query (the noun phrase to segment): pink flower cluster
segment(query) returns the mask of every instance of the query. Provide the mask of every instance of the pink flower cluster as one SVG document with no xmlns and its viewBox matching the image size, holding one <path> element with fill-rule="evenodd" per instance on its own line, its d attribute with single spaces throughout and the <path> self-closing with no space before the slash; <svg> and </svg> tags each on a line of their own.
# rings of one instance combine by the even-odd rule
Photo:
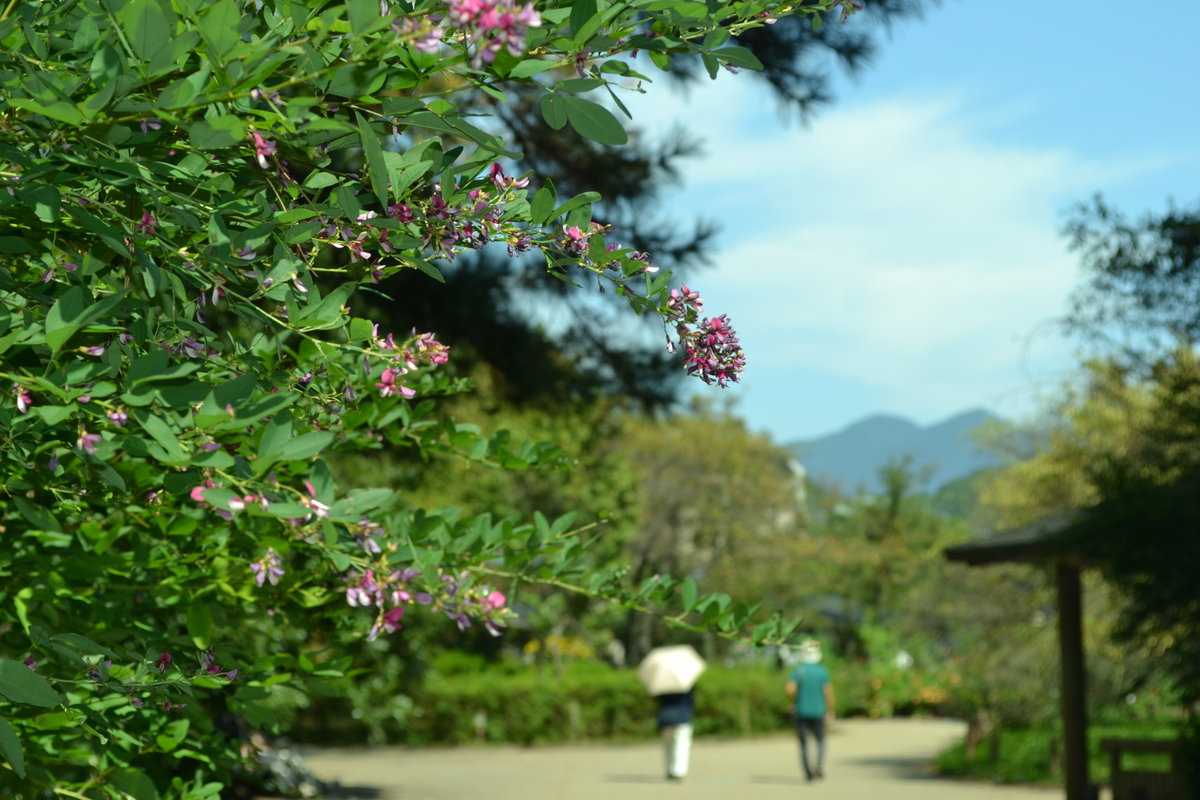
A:
<svg viewBox="0 0 1200 800">
<path fill-rule="evenodd" d="M 416 570 L 408 569 L 394 571 L 386 576 L 376 576 L 374 570 L 368 569 L 357 583 L 347 587 L 346 594 L 348 604 L 353 607 L 378 607 L 378 612 L 368 635 L 368 641 L 374 641 L 381 631 L 391 633 L 402 628 L 400 622 L 405 612 L 405 605 L 414 601 L 427 606 L 434 600 L 428 593 L 410 591 L 410 584 L 419 574 Z"/>
<path fill-rule="evenodd" d="M 475 48 L 471 63 L 474 68 L 493 61 L 497 53 L 504 49 L 514 56 L 519 57 L 525 53 L 525 37 L 528 28 L 541 26 L 541 18 L 531 2 L 519 7 L 510 0 L 449 0 L 449 12 L 447 19 L 462 32 L 467 45 Z"/>
<path fill-rule="evenodd" d="M 556 245 L 567 256 L 579 260 L 580 265 L 596 270 L 596 266 L 592 251 L 593 236 L 610 234 L 612 227 L 592 222 L 585 231 L 577 226 L 563 226 L 561 235 L 556 238 Z M 606 243 L 604 249 L 605 254 L 617 253 L 618 256 L 605 262 L 605 267 L 627 276 L 631 274 L 630 270 L 624 267 L 625 262 L 636 262 L 640 265 L 633 272 L 652 273 L 657 272 L 659 268 L 654 266 L 648 253 L 628 250 L 618 243 Z"/>
<path fill-rule="evenodd" d="M 368 633 L 368 640 L 373 641 L 382 632 L 390 633 L 400 629 L 406 605 L 413 603 L 434 607 L 456 623 L 461 631 L 470 628 L 472 619 L 479 620 L 492 635 L 499 636 L 506 617 L 513 615 L 504 594 L 487 586 L 479 586 L 463 589 L 458 579 L 448 575 L 439 576 L 437 594 L 413 590 L 413 584 L 420 575 L 415 569 L 407 568 L 382 576 L 369 569 L 346 589 L 347 603 L 353 607 L 374 607 L 378 609 L 375 619 Z"/>
<path fill-rule="evenodd" d="M 391 27 L 398 37 L 418 51 L 431 54 L 436 54 L 440 48 L 444 31 L 435 21 L 430 18 L 415 19 L 402 17 L 394 20 Z M 382 13 L 387 14 L 387 9 L 381 8 Z"/>
<path fill-rule="evenodd" d="M 390 333 L 381 338 L 379 334 L 379 325 L 375 324 L 372 335 L 375 346 L 380 350 L 391 355 L 386 356 L 389 364 L 383 371 L 375 386 L 384 398 L 394 394 L 407 398 L 415 396 L 415 390 L 397 382 L 398 378 L 425 365 L 434 366 L 445 364 L 449 359 L 449 347 L 437 341 L 431 333 L 427 332 L 418 334 L 414 329 L 409 340 L 402 349 L 395 342 L 394 335 Z M 370 372 L 370 362 L 368 358 L 363 366 Z"/>
<path fill-rule="evenodd" d="M 433 257 L 452 260 L 462 248 L 482 249 L 500 229 L 504 207 L 515 190 L 524 189 L 528 184 L 528 178 L 518 179 L 506 176 L 498 163 L 490 167 L 487 179 L 496 187 L 494 192 L 479 188 L 470 190 L 462 202 L 452 205 L 442 195 L 440 184 L 434 183 L 428 200 L 408 198 L 407 202 L 397 202 L 386 209 L 387 216 L 406 225 L 408 234 L 419 239 Z M 372 270 L 372 277 L 378 279 L 396 247 L 390 239 L 394 233 L 372 221 L 380 215 L 368 209 L 349 224 L 325 217 L 319 218 L 324 227 L 315 240 L 349 252 L 354 262 L 365 262 Z"/>
<path fill-rule="evenodd" d="M 726 387 L 730 381 L 737 382 L 745 366 L 745 357 L 736 333 L 726 315 L 700 319 L 703 301 L 696 290 L 689 289 L 685 283 L 680 290 L 671 290 L 665 308 L 667 318 L 674 320 L 679 341 L 684 351 L 684 365 L 688 374 L 697 376 L 706 383 Z M 674 353 L 675 344 L 668 342 L 668 349 Z"/>
</svg>

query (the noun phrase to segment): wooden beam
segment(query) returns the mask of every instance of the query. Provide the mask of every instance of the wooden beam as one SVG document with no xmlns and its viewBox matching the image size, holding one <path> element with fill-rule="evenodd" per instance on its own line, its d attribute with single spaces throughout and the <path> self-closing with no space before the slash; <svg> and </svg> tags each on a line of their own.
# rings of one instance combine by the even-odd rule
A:
<svg viewBox="0 0 1200 800">
<path fill-rule="evenodd" d="M 1082 637 L 1082 593 L 1079 568 L 1061 562 L 1056 565 L 1056 572 L 1061 674 L 1061 711 L 1064 733 L 1064 757 L 1066 800 L 1092 800 L 1093 794 L 1088 775 L 1088 760 L 1086 736 L 1085 679 Z"/>
</svg>

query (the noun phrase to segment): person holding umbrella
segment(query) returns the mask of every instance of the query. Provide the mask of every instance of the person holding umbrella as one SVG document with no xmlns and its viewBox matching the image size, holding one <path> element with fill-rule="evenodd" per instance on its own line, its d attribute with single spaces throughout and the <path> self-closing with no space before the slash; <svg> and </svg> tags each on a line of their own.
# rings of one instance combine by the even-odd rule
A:
<svg viewBox="0 0 1200 800">
<path fill-rule="evenodd" d="M 644 659 L 636 673 L 648 692 L 657 699 L 657 726 L 664 739 L 666 762 L 666 778 L 670 781 L 681 781 L 688 773 L 693 728 L 694 686 L 706 663 L 690 645 L 654 648 Z"/>
</svg>

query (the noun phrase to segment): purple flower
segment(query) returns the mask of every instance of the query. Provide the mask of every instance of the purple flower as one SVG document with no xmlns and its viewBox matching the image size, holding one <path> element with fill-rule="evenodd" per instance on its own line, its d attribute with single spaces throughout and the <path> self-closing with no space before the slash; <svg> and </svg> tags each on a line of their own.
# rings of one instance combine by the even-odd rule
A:
<svg viewBox="0 0 1200 800">
<path fill-rule="evenodd" d="M 140 129 L 143 134 L 147 134 L 151 129 L 156 130 L 160 130 L 162 126 L 161 120 L 156 118 L 147 118 L 140 121 Z"/>
<path fill-rule="evenodd" d="M 265 582 L 269 581 L 271 585 L 277 585 L 280 578 L 285 574 L 278 556 L 273 548 L 269 548 L 263 558 L 251 564 L 250 568 L 255 577 L 255 582 L 260 588 Z"/>
<path fill-rule="evenodd" d="M 155 660 L 155 667 L 161 672 L 165 672 L 170 666 L 173 660 L 172 654 L 164 652 Z"/>
<path fill-rule="evenodd" d="M 98 434 L 92 434 L 82 430 L 77 442 L 80 448 L 89 454 L 94 454 L 96 445 L 100 442 L 102 437 Z"/>
<path fill-rule="evenodd" d="M 36 671 L 37 666 L 37 662 L 34 656 L 30 655 L 22 662 L 32 671 Z"/>
</svg>

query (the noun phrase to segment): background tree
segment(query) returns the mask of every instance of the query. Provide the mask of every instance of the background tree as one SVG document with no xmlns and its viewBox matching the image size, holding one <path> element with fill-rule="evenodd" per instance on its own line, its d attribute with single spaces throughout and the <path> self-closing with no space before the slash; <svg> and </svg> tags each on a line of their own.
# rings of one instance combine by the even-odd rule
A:
<svg viewBox="0 0 1200 800">
<path fill-rule="evenodd" d="M 791 564 L 804 517 L 790 455 L 764 437 L 750 434 L 740 419 L 702 404 L 657 420 L 634 416 L 626 417 L 618 443 L 620 453 L 637 473 L 637 514 L 627 550 L 629 579 L 635 584 L 666 574 L 687 576 L 706 591 L 761 601 L 770 611 L 784 610 L 791 589 L 784 565 Z M 625 631 L 629 661 L 638 661 L 662 637 L 662 630 L 652 618 L 634 612 Z"/>
<path fill-rule="evenodd" d="M 1165 212 L 1148 213 L 1136 222 L 1098 196 L 1089 204 L 1075 206 L 1065 229 L 1073 249 L 1079 252 L 1086 278 L 1073 296 L 1066 324 L 1107 355 L 1115 355 L 1144 369 L 1181 341 L 1191 345 L 1200 333 L 1200 206 L 1169 207 Z"/>
</svg>

